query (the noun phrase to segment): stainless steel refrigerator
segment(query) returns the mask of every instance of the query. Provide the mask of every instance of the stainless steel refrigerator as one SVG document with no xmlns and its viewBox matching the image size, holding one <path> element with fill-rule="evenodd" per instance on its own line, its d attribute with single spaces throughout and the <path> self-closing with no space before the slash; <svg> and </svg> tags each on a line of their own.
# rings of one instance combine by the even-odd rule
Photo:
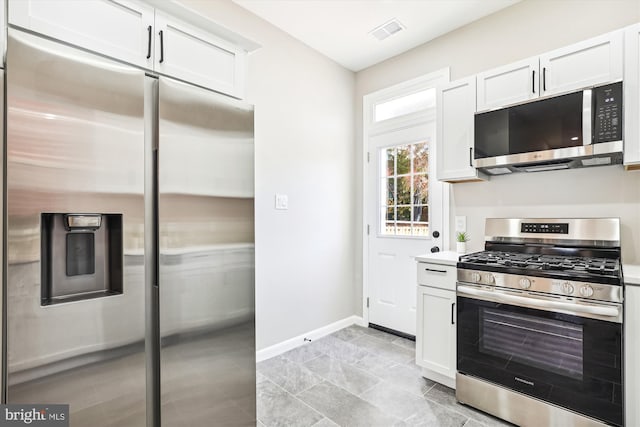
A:
<svg viewBox="0 0 640 427">
<path fill-rule="evenodd" d="M 70 404 L 70 426 L 152 426 L 255 425 L 254 250 L 253 108 L 245 103 L 170 78 L 146 75 L 145 71 L 10 28 L 8 38 L 6 75 L 7 101 L 4 314 L 4 395 L 8 403 Z"/>
</svg>

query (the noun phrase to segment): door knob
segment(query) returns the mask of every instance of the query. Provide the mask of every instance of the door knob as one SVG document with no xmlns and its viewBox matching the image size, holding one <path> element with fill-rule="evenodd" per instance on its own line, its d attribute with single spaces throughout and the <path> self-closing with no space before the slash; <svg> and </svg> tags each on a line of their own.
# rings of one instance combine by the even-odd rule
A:
<svg viewBox="0 0 640 427">
<path fill-rule="evenodd" d="M 435 246 L 430 249 L 430 250 L 432 253 L 436 253 L 440 251 L 440 248 L 437 246 Z"/>
</svg>

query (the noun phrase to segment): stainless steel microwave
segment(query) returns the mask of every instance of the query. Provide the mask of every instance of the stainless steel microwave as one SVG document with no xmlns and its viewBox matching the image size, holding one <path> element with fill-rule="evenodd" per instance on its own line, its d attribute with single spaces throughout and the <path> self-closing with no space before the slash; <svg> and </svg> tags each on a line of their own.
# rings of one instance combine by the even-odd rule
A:
<svg viewBox="0 0 640 427">
<path fill-rule="evenodd" d="M 473 165 L 491 175 L 496 175 L 522 171 L 529 172 L 615 164 L 622 163 L 623 141 L 623 122 L 622 81 L 571 93 L 532 101 L 504 108 L 475 114 L 474 123 Z"/>
</svg>

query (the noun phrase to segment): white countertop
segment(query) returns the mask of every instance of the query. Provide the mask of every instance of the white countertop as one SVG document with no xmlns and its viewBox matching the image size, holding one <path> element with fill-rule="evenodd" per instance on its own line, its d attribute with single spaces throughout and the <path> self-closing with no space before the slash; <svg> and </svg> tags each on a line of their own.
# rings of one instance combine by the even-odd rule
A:
<svg viewBox="0 0 640 427">
<path fill-rule="evenodd" d="M 420 255 L 415 257 L 416 261 L 421 262 L 426 262 L 443 265 L 456 266 L 460 254 L 454 251 L 441 251 L 443 252 L 431 253 Z"/>
<path fill-rule="evenodd" d="M 640 285 L 640 265 L 623 264 L 622 268 L 623 270 L 623 275 L 625 284 L 634 285 Z"/>
</svg>

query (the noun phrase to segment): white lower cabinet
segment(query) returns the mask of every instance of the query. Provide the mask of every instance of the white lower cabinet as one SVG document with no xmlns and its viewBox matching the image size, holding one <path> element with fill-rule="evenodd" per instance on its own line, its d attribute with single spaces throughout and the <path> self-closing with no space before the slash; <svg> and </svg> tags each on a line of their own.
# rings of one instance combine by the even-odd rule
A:
<svg viewBox="0 0 640 427">
<path fill-rule="evenodd" d="M 416 354 L 416 363 L 423 368 L 422 376 L 455 389 L 456 359 L 456 298 L 455 289 L 456 271 L 455 267 L 420 262 L 418 266 L 417 315 Z M 439 287 L 424 285 L 430 283 Z M 435 280 L 429 280 L 430 274 Z"/>
<path fill-rule="evenodd" d="M 625 365 L 623 371 L 625 375 L 624 379 L 625 385 L 625 426 L 640 426 L 640 381 L 640 286 L 635 286 L 625 285 L 625 316 L 624 321 Z"/>
</svg>

